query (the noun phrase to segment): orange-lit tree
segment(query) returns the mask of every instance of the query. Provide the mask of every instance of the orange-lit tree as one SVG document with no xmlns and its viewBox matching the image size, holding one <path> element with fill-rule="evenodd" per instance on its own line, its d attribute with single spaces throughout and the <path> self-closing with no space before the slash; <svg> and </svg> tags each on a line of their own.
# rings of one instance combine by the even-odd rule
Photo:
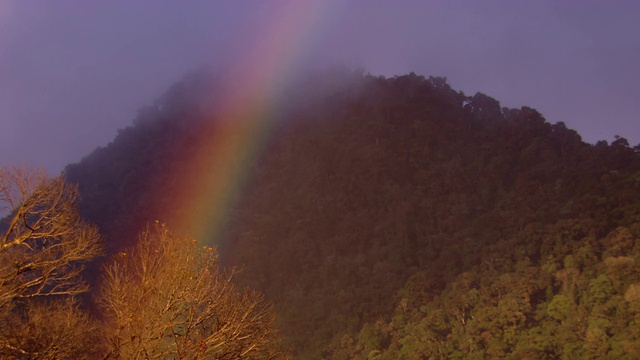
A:
<svg viewBox="0 0 640 360">
<path fill-rule="evenodd" d="M 221 270 L 217 263 L 217 254 L 213 249 L 206 247 L 201 250 L 195 241 L 174 235 L 163 225 L 158 224 L 142 233 L 136 246 L 128 251 L 118 254 L 114 260 L 105 267 L 105 275 L 99 301 L 108 319 L 108 338 L 111 350 L 107 355 L 111 358 L 136 359 L 201 359 L 205 358 L 226 359 L 270 359 L 287 357 L 279 343 L 272 309 L 259 294 L 248 290 L 239 290 L 231 281 L 233 274 Z"/>
<path fill-rule="evenodd" d="M 77 190 L 61 178 L 49 179 L 43 171 L 36 171 L 23 168 L 0 169 L 0 204 L 9 214 L 0 226 L 0 306 L 1 311 L 9 311 L 16 300 L 57 295 L 74 295 L 88 290 L 87 284 L 81 279 L 80 275 L 84 268 L 83 263 L 92 260 L 100 253 L 99 236 L 96 228 L 81 221 L 77 207 Z"/>
<path fill-rule="evenodd" d="M 35 301 L 29 302 L 19 307 L 19 311 L 13 311 L 8 317 L 3 320 L 0 336 L 2 343 L 0 351 L 0 359 L 48 359 L 52 360 L 63 359 L 83 359 L 90 360 L 99 358 L 105 353 L 106 349 L 99 322 L 94 319 L 77 305 L 73 298 L 66 298 L 53 301 Z"/>
<path fill-rule="evenodd" d="M 77 207 L 77 190 L 60 177 L 52 179 L 46 176 L 45 172 L 23 168 L 0 168 L 0 213 L 6 216 L 0 222 L 0 358 L 76 358 L 78 344 L 83 343 L 80 339 L 89 339 L 85 331 L 93 326 L 89 318 L 77 309 L 73 296 L 88 290 L 88 284 L 80 277 L 85 263 L 95 258 L 101 251 L 98 232 L 96 228 L 81 221 Z M 79 353 L 88 353 L 86 349 Z"/>
</svg>

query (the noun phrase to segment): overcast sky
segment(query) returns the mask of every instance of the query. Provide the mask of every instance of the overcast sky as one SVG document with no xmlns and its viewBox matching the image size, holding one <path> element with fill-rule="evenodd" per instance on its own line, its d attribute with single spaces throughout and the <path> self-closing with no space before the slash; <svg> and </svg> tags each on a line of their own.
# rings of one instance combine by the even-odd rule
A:
<svg viewBox="0 0 640 360">
<path fill-rule="evenodd" d="M 362 68 L 372 73 L 390 76 L 414 71 L 419 74 L 447 77 L 453 88 L 471 95 L 479 91 L 495 98 L 508 107 L 532 106 L 553 123 L 562 121 L 579 132 L 585 141 L 612 140 L 616 134 L 626 137 L 633 146 L 640 141 L 640 1 L 485 1 L 335 0 L 313 9 L 323 12 L 313 19 L 318 21 L 305 36 L 300 58 L 320 64 L 339 63 Z M 130 124 L 138 108 L 150 103 L 187 72 L 203 65 L 215 68 L 243 56 L 250 45 L 261 39 L 260 26 L 276 18 L 288 1 L 273 0 L 183 1 L 0 0 L 0 165 L 25 164 L 45 167 L 54 173 L 112 140 L 119 129 Z M 299 25 L 292 25 L 291 32 L 300 31 Z M 318 0 L 295 0 L 312 4 Z"/>
</svg>

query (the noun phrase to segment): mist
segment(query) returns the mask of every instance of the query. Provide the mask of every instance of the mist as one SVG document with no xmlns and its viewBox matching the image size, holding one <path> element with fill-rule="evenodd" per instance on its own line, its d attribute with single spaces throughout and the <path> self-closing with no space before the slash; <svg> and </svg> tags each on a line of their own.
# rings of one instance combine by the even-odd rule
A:
<svg viewBox="0 0 640 360">
<path fill-rule="evenodd" d="M 68 163 L 76 162 L 95 148 L 110 143 L 119 129 L 129 125 L 139 109 L 150 104 L 186 73 L 202 66 L 224 73 L 241 66 L 257 66 L 267 61 L 283 61 L 280 76 L 289 78 L 304 69 L 338 64 L 385 76 L 415 72 L 422 75 L 444 76 L 453 87 L 471 95 L 480 90 L 509 107 L 531 106 L 541 112 L 550 123 L 561 121 L 576 129 L 585 141 L 611 140 L 618 134 L 633 144 L 640 142 L 640 132 L 637 81 L 640 77 L 640 42 L 635 34 L 640 33 L 640 5 L 628 2 L 601 3 L 593 1 L 570 4 L 542 1 L 533 3 L 521 1 L 461 2 L 316 1 L 297 7 L 290 1 L 196 1 L 185 4 L 168 1 L 151 1 L 98 3 L 81 1 L 2 1 L 0 7 L 0 165 L 27 163 L 57 173 Z M 296 45 L 269 57 L 291 36 L 297 36 Z M 282 21 L 287 11 L 300 13 L 287 19 L 305 19 L 299 23 Z M 264 38 L 271 27 L 279 27 L 278 38 Z"/>
<path fill-rule="evenodd" d="M 626 358 L 640 351 L 640 330 L 632 320 L 640 317 L 640 149 L 639 98 L 640 4 L 584 2 L 576 3 L 508 1 L 474 2 L 347 0 L 150 1 L 89 2 L 85 0 L 35 1 L 0 0 L 0 314 L 0 358 L 42 357 L 83 359 L 108 358 L 324 359 L 473 358 Z"/>
</svg>

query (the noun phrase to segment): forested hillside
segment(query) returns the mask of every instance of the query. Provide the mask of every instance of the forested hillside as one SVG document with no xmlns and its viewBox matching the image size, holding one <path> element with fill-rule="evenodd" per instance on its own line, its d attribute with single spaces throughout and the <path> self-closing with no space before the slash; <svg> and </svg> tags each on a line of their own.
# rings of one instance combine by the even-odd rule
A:
<svg viewBox="0 0 640 360">
<path fill-rule="evenodd" d="M 450 88 L 445 79 L 412 74 L 387 78 L 346 71 L 334 71 L 302 79 L 284 98 L 284 105 L 260 151 L 247 168 L 250 174 L 219 239 L 198 239 L 206 244 L 225 244 L 219 249 L 224 263 L 243 268 L 236 280 L 263 293 L 274 303 L 281 332 L 298 359 L 346 359 L 511 358 L 515 359 L 634 358 L 640 349 L 640 155 L 623 137 L 592 145 L 583 142 L 578 134 L 561 123 L 550 124 L 534 108 L 503 109 L 497 100 L 480 93 L 469 97 Z M 114 254 L 127 244 L 123 241 L 155 219 L 171 224 L 176 214 L 170 209 L 180 191 L 158 194 L 157 189 L 171 189 L 192 157 L 206 145 L 198 136 L 204 127 L 215 126 L 217 78 L 196 72 L 175 85 L 155 104 L 141 110 L 130 128 L 122 129 L 113 142 L 65 169 L 66 178 L 79 186 L 82 216 L 96 224 L 107 239 L 107 253 Z"/>
</svg>

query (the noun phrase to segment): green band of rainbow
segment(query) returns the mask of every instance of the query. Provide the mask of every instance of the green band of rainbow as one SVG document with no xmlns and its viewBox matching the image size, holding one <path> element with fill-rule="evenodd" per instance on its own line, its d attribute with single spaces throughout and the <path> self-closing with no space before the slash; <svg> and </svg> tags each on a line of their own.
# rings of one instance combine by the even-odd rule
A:
<svg viewBox="0 0 640 360">
<path fill-rule="evenodd" d="M 178 203 L 172 205 L 178 217 L 172 223 L 176 230 L 194 237 L 202 243 L 220 245 L 218 239 L 229 211 L 250 174 L 249 165 L 260 153 L 279 115 L 279 100 L 283 86 L 304 55 L 305 42 L 330 7 L 331 1 L 288 0 L 276 3 L 275 15 L 264 28 L 258 31 L 250 50 L 244 53 L 241 61 L 233 65 L 231 80 L 222 93 L 222 99 L 216 98 L 216 103 L 223 104 L 208 128 L 199 135 L 197 157 L 188 160 L 187 170 L 175 175 L 177 187 L 165 190 L 178 192 Z"/>
</svg>

